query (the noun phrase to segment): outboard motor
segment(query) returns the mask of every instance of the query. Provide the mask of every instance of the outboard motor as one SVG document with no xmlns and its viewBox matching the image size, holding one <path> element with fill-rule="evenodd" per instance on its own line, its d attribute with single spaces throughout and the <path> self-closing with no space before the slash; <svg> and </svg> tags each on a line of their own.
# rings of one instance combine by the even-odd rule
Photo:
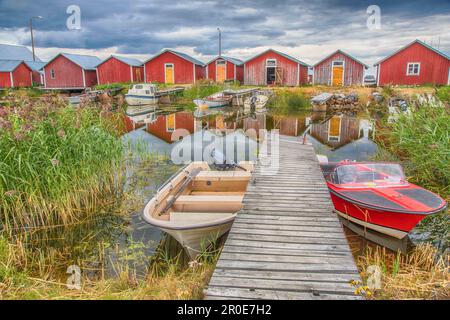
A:
<svg viewBox="0 0 450 320">
<path fill-rule="evenodd" d="M 225 156 L 220 150 L 214 149 L 213 149 L 211 153 L 211 156 L 213 161 L 213 165 L 217 170 L 221 171 L 230 170 L 236 168 L 237 168 L 241 169 L 245 171 L 248 170 L 244 168 L 235 163 L 233 160 L 228 160 Z"/>
</svg>

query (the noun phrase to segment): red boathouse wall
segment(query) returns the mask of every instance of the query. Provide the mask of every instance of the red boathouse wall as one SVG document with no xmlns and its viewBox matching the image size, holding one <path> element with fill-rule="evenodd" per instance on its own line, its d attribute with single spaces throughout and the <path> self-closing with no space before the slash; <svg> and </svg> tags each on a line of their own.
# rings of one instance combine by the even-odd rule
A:
<svg viewBox="0 0 450 320">
<path fill-rule="evenodd" d="M 130 66 L 130 65 L 114 57 L 112 57 L 105 61 L 97 67 L 98 79 L 99 84 L 106 84 L 122 82 L 142 82 L 143 78 L 143 67 Z M 131 77 L 133 73 L 133 79 Z"/>
<path fill-rule="evenodd" d="M 359 85 L 363 84 L 363 81 L 365 66 L 358 61 L 339 51 L 335 53 L 318 64 L 314 66 L 314 79 L 313 77 L 314 84 L 332 85 L 332 61 L 344 61 L 344 67 L 343 84 L 344 86 Z"/>
<path fill-rule="evenodd" d="M 78 65 L 73 62 L 62 55 L 60 55 L 44 67 L 45 81 L 45 88 L 84 88 L 83 79 L 83 69 Z M 96 82 L 96 74 L 95 77 L 95 81 L 92 80 L 92 76 L 89 74 L 95 73 L 95 71 L 91 71 L 91 73 L 86 75 L 90 78 L 89 83 Z M 56 74 L 52 80 L 51 73 L 52 68 Z M 88 86 L 88 80 L 86 77 L 86 85 Z"/>
<path fill-rule="evenodd" d="M 415 42 L 383 61 L 378 66 L 378 75 L 379 85 L 419 85 L 428 84 L 445 85 L 449 83 L 450 79 L 449 73 L 450 71 L 450 60 L 418 42 Z M 419 75 L 407 75 L 407 69 L 408 63 L 420 63 L 420 70 Z"/>
<path fill-rule="evenodd" d="M 204 68 L 198 65 L 194 66 L 194 63 L 183 58 L 171 52 L 167 51 L 158 56 L 153 59 L 146 62 L 145 65 L 145 82 L 154 82 L 165 83 L 165 64 L 174 64 L 174 84 L 189 84 L 194 82 L 194 67 L 196 72 L 195 80 L 198 80 L 204 78 Z"/>
<path fill-rule="evenodd" d="M 290 59 L 274 51 L 270 50 L 245 62 L 244 67 L 244 83 L 247 85 L 266 85 L 266 63 L 267 59 L 276 59 L 277 67 L 281 68 L 283 74 L 282 85 L 295 86 L 305 84 L 308 82 L 308 67 Z M 300 75 L 297 73 L 300 68 Z"/>
</svg>

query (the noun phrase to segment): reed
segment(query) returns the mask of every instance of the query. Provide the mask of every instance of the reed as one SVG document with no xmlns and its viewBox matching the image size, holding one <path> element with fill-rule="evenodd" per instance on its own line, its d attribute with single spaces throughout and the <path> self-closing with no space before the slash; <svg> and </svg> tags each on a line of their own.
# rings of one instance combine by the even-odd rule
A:
<svg viewBox="0 0 450 320">
<path fill-rule="evenodd" d="M 450 127 L 450 116 L 445 106 L 435 101 L 423 101 L 418 103 L 417 107 L 412 110 L 411 115 L 401 115 L 395 123 L 387 124 L 383 130 L 378 135 L 380 143 L 390 152 L 399 158 L 402 162 L 409 179 L 413 182 L 437 192 L 448 199 L 450 195 L 450 152 L 450 141 L 449 137 Z"/>
<path fill-rule="evenodd" d="M 77 109 L 66 106 L 65 102 L 54 96 L 49 96 L 34 103 L 24 98 L 16 107 L 5 107 L 0 110 L 0 151 L 2 155 L 0 162 L 0 210 L 3 229 L 10 234 L 37 227 L 76 223 L 87 213 L 92 212 L 106 200 L 120 196 L 121 176 L 117 174 L 123 152 L 122 144 L 117 135 L 118 118 L 97 106 L 81 106 Z"/>
<path fill-rule="evenodd" d="M 203 295 L 203 289 L 211 275 L 218 257 L 218 250 L 202 252 L 197 260 L 186 266 L 180 264 L 181 252 L 173 255 L 163 250 L 159 250 L 145 274 L 140 274 L 135 267 L 135 262 L 141 260 L 145 263 L 150 263 L 143 252 L 146 248 L 146 244 L 136 243 L 125 250 L 117 250 L 107 244 L 99 245 L 98 251 L 95 258 L 100 264 L 99 268 L 95 270 L 99 277 L 90 277 L 86 275 L 88 271 L 86 261 L 83 267 L 81 290 L 71 290 L 66 287 L 66 277 L 59 277 L 52 271 L 46 270 L 52 267 L 45 267 L 49 263 L 56 263 L 60 257 L 55 255 L 52 262 L 43 258 L 39 263 L 35 261 L 32 267 L 43 266 L 38 270 L 22 265 L 24 260 L 20 253 L 30 254 L 21 244 L 13 245 L 0 236 L 0 299 L 158 299 L 201 299 Z M 105 259 L 107 250 L 116 250 L 117 259 L 109 264 L 115 271 L 115 277 L 105 277 Z M 39 259 L 39 255 L 35 253 L 35 257 Z"/>
<path fill-rule="evenodd" d="M 448 261 L 449 256 L 437 256 L 437 249 L 430 244 L 425 243 L 417 246 L 411 253 L 404 255 L 387 251 L 385 248 L 378 247 L 374 248 L 367 248 L 366 253 L 357 258 L 357 263 L 363 283 L 366 283 L 368 279 L 373 273 L 373 267 L 376 266 L 380 272 L 380 279 L 381 289 L 375 290 L 364 287 L 363 291 L 367 298 L 376 299 L 450 299 L 450 277 Z"/>
<path fill-rule="evenodd" d="M 302 93 L 297 91 L 278 89 L 280 90 L 276 90 L 276 94 L 275 98 L 271 101 L 269 106 L 274 112 L 282 114 L 287 113 L 285 114 L 290 114 L 305 110 L 310 110 L 311 106 L 310 100 Z"/>
</svg>

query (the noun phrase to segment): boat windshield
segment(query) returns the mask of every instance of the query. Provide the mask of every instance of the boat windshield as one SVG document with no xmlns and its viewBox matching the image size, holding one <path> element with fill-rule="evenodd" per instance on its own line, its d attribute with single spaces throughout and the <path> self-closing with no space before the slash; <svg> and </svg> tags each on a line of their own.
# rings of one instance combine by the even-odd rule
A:
<svg viewBox="0 0 450 320">
<path fill-rule="evenodd" d="M 335 173 L 334 182 L 344 188 L 378 187 L 387 187 L 407 185 L 408 184 L 403 173 L 401 166 L 397 164 L 387 163 L 357 163 L 353 164 L 347 164 L 338 166 Z"/>
</svg>

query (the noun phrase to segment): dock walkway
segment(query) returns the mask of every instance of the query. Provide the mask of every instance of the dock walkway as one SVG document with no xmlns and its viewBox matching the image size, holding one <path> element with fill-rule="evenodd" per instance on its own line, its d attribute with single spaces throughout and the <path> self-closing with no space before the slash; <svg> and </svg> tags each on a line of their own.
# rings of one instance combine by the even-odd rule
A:
<svg viewBox="0 0 450 320">
<path fill-rule="evenodd" d="M 312 145 L 304 145 L 297 141 L 281 135 L 279 153 L 279 170 L 276 175 L 268 176 L 261 173 L 261 165 L 257 164 L 247 191 L 244 197 L 244 208 L 237 216 L 228 236 L 212 277 L 205 292 L 205 299 L 359 299 L 354 294 L 354 288 L 350 284 L 350 280 L 360 280 L 358 272 L 342 227 L 336 214 L 332 212 L 332 203 Z"/>
</svg>

